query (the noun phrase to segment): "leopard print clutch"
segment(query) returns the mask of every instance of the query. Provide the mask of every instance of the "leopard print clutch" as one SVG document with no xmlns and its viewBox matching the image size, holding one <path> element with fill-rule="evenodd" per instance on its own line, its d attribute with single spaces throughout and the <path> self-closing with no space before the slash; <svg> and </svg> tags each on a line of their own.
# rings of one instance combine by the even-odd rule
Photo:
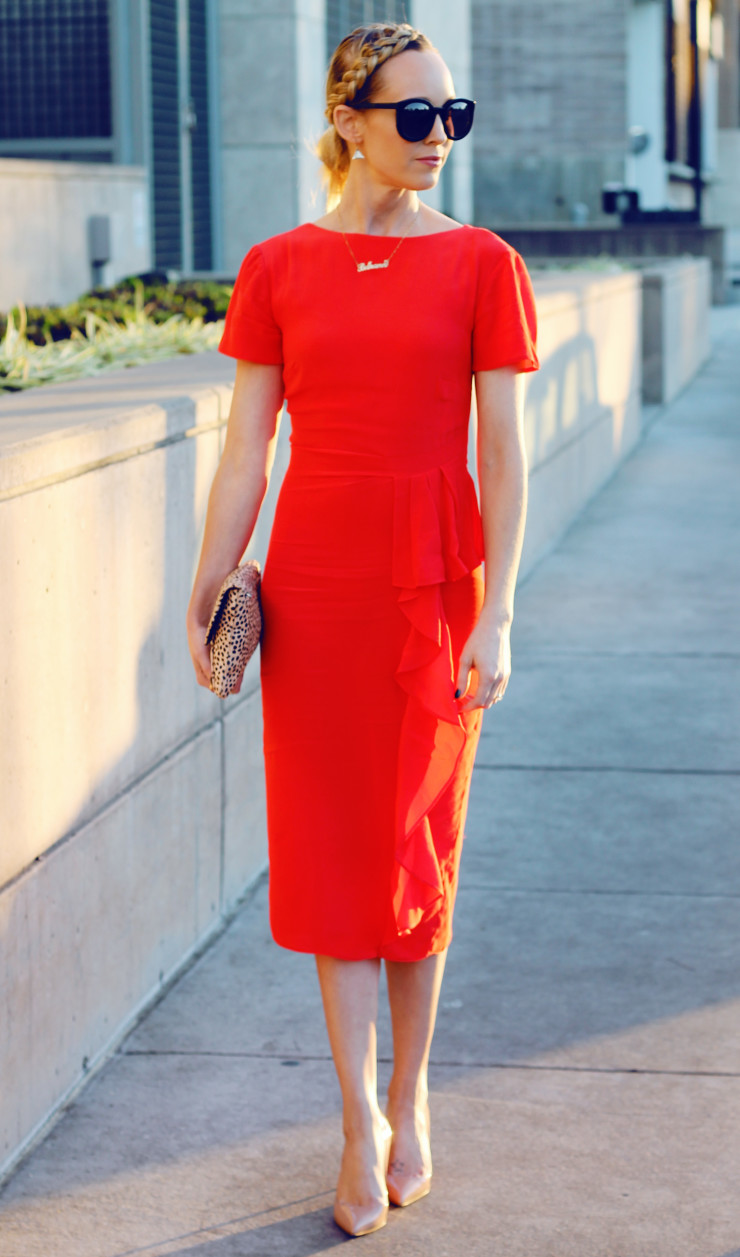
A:
<svg viewBox="0 0 740 1257">
<path fill-rule="evenodd" d="M 217 596 L 206 634 L 206 642 L 210 648 L 212 671 L 210 689 L 222 699 L 240 688 L 244 671 L 261 638 L 262 632 L 262 617 L 259 593 L 261 568 L 257 560 L 248 560 L 229 574 L 224 581 Z"/>
</svg>

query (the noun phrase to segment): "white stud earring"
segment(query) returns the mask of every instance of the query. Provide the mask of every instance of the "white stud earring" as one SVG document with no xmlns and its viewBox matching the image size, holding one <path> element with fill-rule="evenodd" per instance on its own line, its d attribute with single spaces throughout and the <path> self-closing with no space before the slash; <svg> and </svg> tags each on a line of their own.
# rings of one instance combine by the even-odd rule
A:
<svg viewBox="0 0 740 1257">
<path fill-rule="evenodd" d="M 359 148 L 357 148 L 351 160 L 359 160 L 357 159 L 365 160 L 364 154 L 362 152 Z"/>
</svg>

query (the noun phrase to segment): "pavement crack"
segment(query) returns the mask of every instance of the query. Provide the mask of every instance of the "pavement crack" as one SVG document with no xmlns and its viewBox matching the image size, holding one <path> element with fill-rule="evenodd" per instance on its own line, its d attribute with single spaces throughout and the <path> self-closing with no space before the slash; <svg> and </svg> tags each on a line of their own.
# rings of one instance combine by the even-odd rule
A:
<svg viewBox="0 0 740 1257">
<path fill-rule="evenodd" d="M 681 659 L 734 660 L 740 659 L 740 653 L 732 651 L 711 651 L 697 650 L 687 651 L 665 650 L 634 650 L 630 649 L 620 650 L 594 649 L 579 647 L 557 649 L 520 646 L 517 649 L 517 660 L 522 663 L 530 663 L 539 660 L 546 661 L 552 658 L 574 658 L 587 657 L 624 659 L 629 658 Z"/>
<path fill-rule="evenodd" d="M 620 773 L 625 774 L 725 777 L 733 777 L 740 776 L 740 768 L 717 769 L 711 768 L 671 767 L 672 766 L 654 767 L 623 765 L 571 765 L 507 763 L 499 763 L 495 764 L 476 761 L 475 771 L 489 771 L 493 772 L 506 771 L 568 773 Z"/>
<path fill-rule="evenodd" d="M 205 1057 L 243 1059 L 258 1059 L 283 1061 L 291 1063 L 298 1061 L 332 1062 L 331 1053 L 315 1054 L 291 1052 L 268 1052 L 227 1050 L 200 1048 L 122 1048 L 116 1055 L 131 1057 L 185 1057 L 196 1058 Z"/>
<path fill-rule="evenodd" d="M 624 1066 L 605 1066 L 493 1060 L 475 1061 L 460 1059 L 436 1059 L 432 1057 L 430 1064 L 433 1068 L 446 1069 L 520 1071 L 641 1075 L 653 1076 L 740 1078 L 740 1070 L 671 1069 Z M 205 1057 L 284 1061 L 292 1063 L 312 1062 L 331 1063 L 331 1053 L 322 1054 L 245 1051 L 230 1051 L 206 1049 L 139 1049 L 133 1048 L 120 1051 L 119 1055 L 142 1057 L 182 1057 L 201 1058 Z M 379 1065 L 393 1065 L 393 1056 L 380 1054 L 377 1058 Z"/>
<path fill-rule="evenodd" d="M 740 899 L 740 892 L 684 891 L 599 888 L 595 887 L 567 888 L 540 886 L 510 886 L 478 879 L 468 885 L 461 883 L 460 892 L 485 890 L 486 892 L 527 895 L 545 894 L 550 895 L 614 896 L 619 897 L 654 898 L 661 897 L 681 899 L 732 900 Z"/>
<path fill-rule="evenodd" d="M 595 1066 L 518 1062 L 506 1062 L 488 1061 L 484 1062 L 436 1060 L 432 1058 L 429 1066 L 442 1069 L 486 1070 L 579 1073 L 658 1076 L 725 1078 L 740 1078 L 740 1071 L 724 1070 L 674 1069 L 648 1068 L 624 1066 Z"/>
</svg>

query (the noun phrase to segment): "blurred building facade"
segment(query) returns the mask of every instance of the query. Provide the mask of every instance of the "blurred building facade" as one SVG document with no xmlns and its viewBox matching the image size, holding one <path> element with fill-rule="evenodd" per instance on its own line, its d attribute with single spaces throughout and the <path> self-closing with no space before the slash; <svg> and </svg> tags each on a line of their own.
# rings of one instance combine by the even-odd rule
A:
<svg viewBox="0 0 740 1257">
<path fill-rule="evenodd" d="M 480 104 L 475 153 L 475 205 L 478 216 L 508 223 L 582 222 L 605 219 L 601 191 L 610 183 L 636 191 L 641 210 L 694 210 L 699 171 L 702 195 L 729 176 L 719 131 L 740 128 L 740 93 L 738 87 L 738 0 L 523 0 L 474 0 L 472 21 L 473 77 Z"/>
<path fill-rule="evenodd" d="M 323 129 L 323 88 L 329 54 L 343 34 L 362 21 L 411 18 L 442 42 L 462 90 L 469 92 L 469 5 L 463 0 L 452 24 L 442 0 L 393 0 L 137 0 L 0 0 L 0 187 L 3 159 L 138 166 L 148 174 L 152 265 L 162 269 L 233 273 L 249 244 L 323 212 L 318 166 L 310 146 Z M 447 206 L 461 217 L 470 217 L 471 162 L 462 155 L 446 179 Z"/>
<path fill-rule="evenodd" d="M 318 168 L 311 146 L 325 125 L 321 108 L 328 55 L 344 33 L 365 20 L 408 19 L 424 30 L 443 50 L 460 94 L 474 95 L 479 106 L 472 142 L 455 147 L 434 200 L 458 219 L 504 224 L 606 222 L 602 193 L 606 184 L 633 188 L 642 210 L 691 209 L 702 195 L 701 213 L 740 231 L 738 55 L 740 0 L 456 0 L 455 7 L 433 0 L 0 0 L 0 194 L 7 160 L 54 163 L 138 168 L 147 181 L 146 224 L 151 265 L 181 273 L 208 272 L 233 275 L 251 243 L 321 214 L 323 203 Z M 64 223 L 65 239 L 81 234 L 83 223 Z M 77 204 L 76 217 L 110 212 Z M 44 300 L 43 292 L 18 292 L 25 300 Z M 114 257 L 104 272 L 107 282 L 117 274 Z M 35 248 L 27 232 L 21 248 Z"/>
</svg>

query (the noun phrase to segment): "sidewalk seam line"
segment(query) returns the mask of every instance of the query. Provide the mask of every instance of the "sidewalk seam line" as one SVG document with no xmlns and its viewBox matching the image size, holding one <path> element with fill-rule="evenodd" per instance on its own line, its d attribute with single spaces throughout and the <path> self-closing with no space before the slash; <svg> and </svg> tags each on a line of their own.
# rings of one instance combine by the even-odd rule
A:
<svg viewBox="0 0 740 1257">
<path fill-rule="evenodd" d="M 729 900 L 734 901 L 740 898 L 740 892 L 675 891 L 589 888 L 536 887 L 498 885 L 494 882 L 486 882 L 481 879 L 468 886 L 461 884 L 460 891 L 484 890 L 488 893 L 517 894 L 528 895 L 539 894 L 630 897 L 643 898 L 657 898 Z"/>
<path fill-rule="evenodd" d="M 666 767 L 651 767 L 607 765 L 565 765 L 505 763 L 495 764 L 476 761 L 475 768 L 488 771 L 558 772 L 607 773 L 617 773 L 651 775 L 700 776 L 715 777 L 735 777 L 740 775 L 740 769 L 730 768 L 726 769 Z"/>
<path fill-rule="evenodd" d="M 675 659 L 720 659 L 735 660 L 740 659 L 740 652 L 728 651 L 709 651 L 641 650 L 635 649 L 615 650 L 591 649 L 579 646 L 568 648 L 541 648 L 527 645 L 517 647 L 517 660 L 524 662 L 540 659 L 593 657 L 625 659 L 640 658 Z"/>
<path fill-rule="evenodd" d="M 571 1065 L 489 1061 L 485 1062 L 445 1060 L 439 1061 L 432 1058 L 429 1065 L 433 1068 L 511 1070 L 542 1072 L 604 1073 L 688 1077 L 717 1077 L 740 1078 L 740 1071 L 644 1068 L 638 1067 Z M 128 1049 L 117 1054 L 121 1056 L 156 1057 L 209 1057 L 230 1059 L 314 1062 L 332 1063 L 331 1055 L 297 1054 L 292 1055 L 252 1052 L 188 1049 Z M 391 1065 L 394 1058 L 378 1055 L 378 1063 Z"/>
</svg>

